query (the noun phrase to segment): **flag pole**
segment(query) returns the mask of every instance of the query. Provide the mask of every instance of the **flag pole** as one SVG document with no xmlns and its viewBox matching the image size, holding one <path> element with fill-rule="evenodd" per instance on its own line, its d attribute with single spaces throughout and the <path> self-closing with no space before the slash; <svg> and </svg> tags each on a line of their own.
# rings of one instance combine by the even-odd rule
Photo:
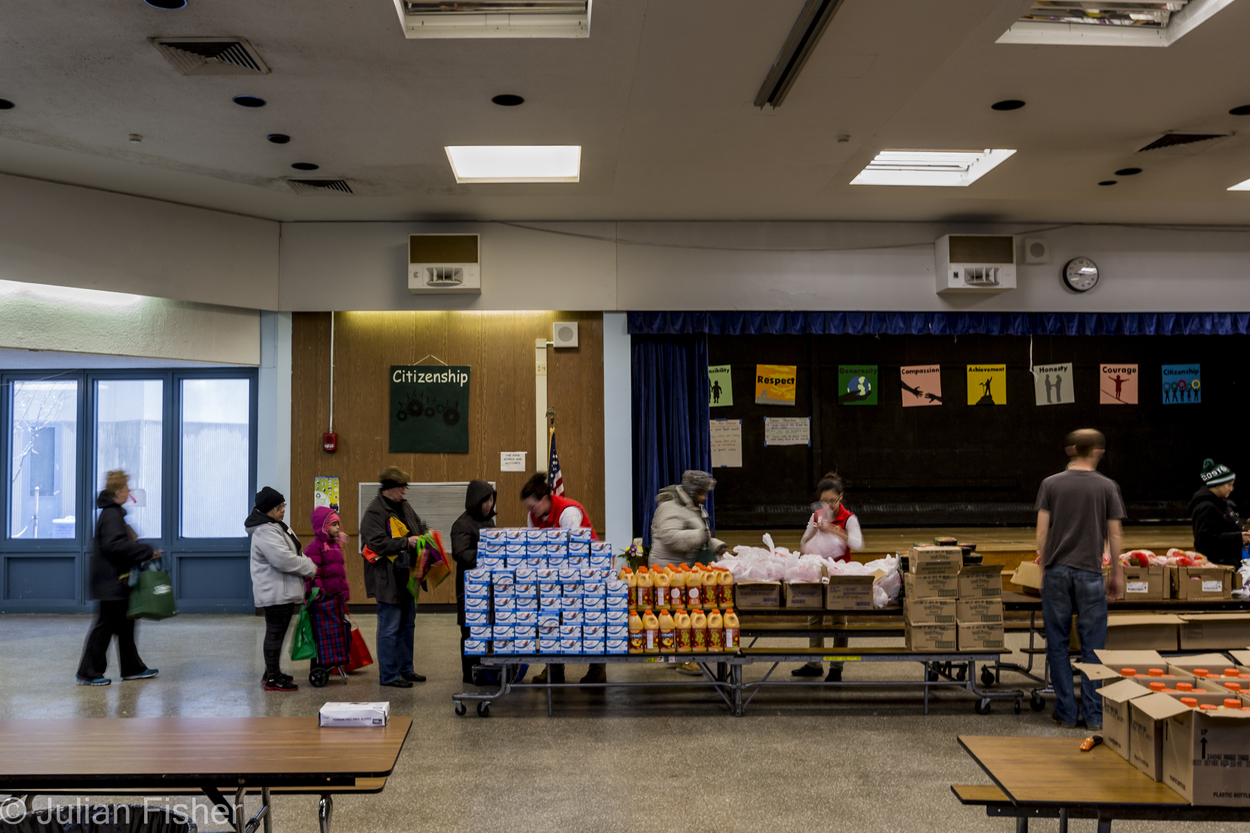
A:
<svg viewBox="0 0 1250 833">
<path fill-rule="evenodd" d="M 549 406 L 545 414 L 547 422 L 546 469 L 549 479 L 551 474 L 551 450 L 554 433 L 555 409 Z"/>
</svg>

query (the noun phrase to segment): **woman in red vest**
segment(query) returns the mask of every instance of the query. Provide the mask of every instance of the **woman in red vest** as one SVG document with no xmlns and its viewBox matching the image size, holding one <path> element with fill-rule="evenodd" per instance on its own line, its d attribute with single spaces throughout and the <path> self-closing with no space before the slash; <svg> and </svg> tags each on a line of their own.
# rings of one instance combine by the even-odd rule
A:
<svg viewBox="0 0 1250 833">
<path fill-rule="evenodd" d="M 531 528 L 590 528 L 592 540 L 598 540 L 588 513 L 579 502 L 552 493 L 545 474 L 539 472 L 529 479 L 521 490 L 521 499 L 527 511 L 527 526 Z M 552 683 L 565 683 L 564 664 L 550 664 L 531 681 L 542 685 L 547 682 L 549 671 Z M 606 664 L 590 664 L 587 674 L 580 680 L 581 684 L 606 682 Z"/>
</svg>

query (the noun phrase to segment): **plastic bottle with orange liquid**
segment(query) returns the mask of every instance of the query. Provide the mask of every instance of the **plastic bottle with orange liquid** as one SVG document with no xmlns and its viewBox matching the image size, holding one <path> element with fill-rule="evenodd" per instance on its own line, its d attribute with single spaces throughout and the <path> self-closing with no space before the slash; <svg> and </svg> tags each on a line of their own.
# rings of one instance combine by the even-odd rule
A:
<svg viewBox="0 0 1250 833">
<path fill-rule="evenodd" d="M 655 605 L 658 610 L 668 610 L 670 607 L 670 575 L 669 571 L 665 569 L 659 569 L 652 573 L 653 590 L 655 597 Z"/>
<path fill-rule="evenodd" d="M 724 615 L 724 649 L 731 652 L 737 651 L 739 646 L 740 628 L 739 620 L 735 612 L 732 607 L 727 609 Z"/>
<path fill-rule="evenodd" d="M 708 649 L 707 617 L 701 609 L 696 609 L 691 612 L 691 621 L 692 651 L 695 653 L 706 653 Z"/>
<path fill-rule="evenodd" d="M 723 624 L 723 618 L 718 609 L 713 608 L 707 616 L 707 631 L 708 651 L 718 653 L 722 651 L 724 643 Z"/>
<path fill-rule="evenodd" d="M 671 607 L 675 610 L 686 607 L 687 603 L 686 594 L 686 588 L 687 572 L 679 568 L 673 568 L 669 578 L 670 584 L 670 589 Z"/>
<path fill-rule="evenodd" d="M 640 654 L 644 653 L 644 628 L 642 620 L 636 609 L 631 609 L 628 621 L 628 633 L 629 637 L 628 650 L 629 654 Z"/>
<path fill-rule="evenodd" d="M 676 652 L 675 627 L 675 623 L 673 618 L 668 610 L 661 610 L 658 617 L 659 633 L 659 647 L 660 653 L 670 654 Z"/>
<path fill-rule="evenodd" d="M 621 572 L 620 578 L 628 584 L 628 607 L 632 610 L 636 610 L 638 606 L 637 602 L 638 594 L 637 590 L 638 584 L 638 577 L 636 573 L 627 566 Z"/>
<path fill-rule="evenodd" d="M 644 610 L 653 606 L 654 602 L 654 598 L 652 576 L 649 569 L 645 566 L 639 568 L 637 579 L 636 602 L 637 607 Z"/>
<path fill-rule="evenodd" d="M 718 581 L 717 592 L 717 601 L 718 607 L 725 608 L 730 608 L 734 603 L 734 586 L 733 575 L 728 569 L 717 569 L 717 577 Z"/>
<path fill-rule="evenodd" d="M 703 588 L 702 575 L 702 566 L 697 564 L 692 569 L 688 569 L 686 581 L 687 589 L 687 598 L 686 602 L 693 615 L 694 611 L 702 608 L 702 592 Z"/>
<path fill-rule="evenodd" d="M 718 581 L 717 570 L 705 567 L 703 573 L 702 602 L 704 610 L 710 610 L 717 607 Z"/>
<path fill-rule="evenodd" d="M 679 609 L 674 614 L 676 653 L 690 653 L 692 649 L 691 617 L 685 609 Z"/>
<path fill-rule="evenodd" d="M 642 618 L 644 637 L 644 653 L 653 654 L 659 653 L 659 620 L 651 609 L 646 609 L 643 614 Z"/>
</svg>

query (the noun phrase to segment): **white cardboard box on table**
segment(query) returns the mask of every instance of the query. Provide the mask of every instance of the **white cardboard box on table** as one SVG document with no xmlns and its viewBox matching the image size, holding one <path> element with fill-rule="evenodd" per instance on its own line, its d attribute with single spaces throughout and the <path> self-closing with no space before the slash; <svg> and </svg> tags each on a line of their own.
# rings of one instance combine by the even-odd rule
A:
<svg viewBox="0 0 1250 833">
<path fill-rule="evenodd" d="M 387 725 L 389 718 L 389 701 L 380 702 L 326 702 L 319 711 L 319 727 L 374 727 Z"/>
</svg>

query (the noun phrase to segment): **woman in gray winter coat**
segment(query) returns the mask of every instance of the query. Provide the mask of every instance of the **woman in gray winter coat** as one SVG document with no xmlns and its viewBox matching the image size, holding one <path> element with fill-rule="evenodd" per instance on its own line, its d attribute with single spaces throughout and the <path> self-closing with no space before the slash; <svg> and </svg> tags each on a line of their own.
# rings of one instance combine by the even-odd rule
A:
<svg viewBox="0 0 1250 833">
<path fill-rule="evenodd" d="M 712 536 L 708 517 L 703 505 L 709 492 L 713 490 L 716 482 L 709 473 L 695 470 L 684 471 L 681 484 L 664 488 L 656 497 L 657 508 L 652 520 L 651 533 L 652 542 L 648 560 L 652 567 L 696 562 L 709 563 L 726 545 Z"/>
<path fill-rule="evenodd" d="M 265 663 L 264 690 L 286 692 L 298 690 L 292 677 L 281 672 L 280 661 L 282 645 L 297 604 L 302 603 L 305 591 L 304 577 L 312 577 L 317 571 L 316 563 L 302 553 L 301 542 L 283 520 L 286 508 L 285 499 L 276 489 L 265 487 L 256 496 L 255 507 L 245 522 L 245 529 L 250 538 L 250 566 L 255 607 L 263 611 L 266 627 L 263 649 Z"/>
</svg>

